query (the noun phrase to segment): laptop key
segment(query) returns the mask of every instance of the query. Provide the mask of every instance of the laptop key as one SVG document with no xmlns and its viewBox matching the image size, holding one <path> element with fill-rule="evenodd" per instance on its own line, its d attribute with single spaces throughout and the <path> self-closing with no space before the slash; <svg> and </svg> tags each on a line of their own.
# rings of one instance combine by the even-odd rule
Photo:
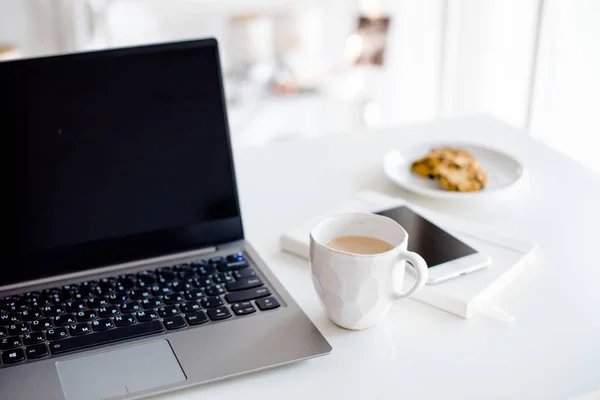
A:
<svg viewBox="0 0 600 400">
<path fill-rule="evenodd" d="M 184 298 L 181 294 L 177 293 L 169 293 L 171 294 L 167 294 L 163 295 L 163 299 L 165 303 L 165 304 L 170 305 L 177 304 L 183 301 L 185 299 Z"/>
<path fill-rule="evenodd" d="M 199 300 L 205 297 L 205 296 L 201 289 L 191 289 L 183 293 L 186 300 Z"/>
<path fill-rule="evenodd" d="M 115 287 L 114 292 L 120 294 L 127 294 L 128 291 L 134 287 L 135 287 L 135 283 L 134 285 L 124 285 L 119 282 L 117 282 L 117 284 Z"/>
<path fill-rule="evenodd" d="M 16 337 L 9 337 L 0 339 L 0 350 L 8 350 L 13 348 L 20 347 L 22 343 L 20 338 L 15 336 Z"/>
<path fill-rule="evenodd" d="M 0 314 L 0 326 L 5 326 L 20 322 L 20 315 L 16 313 L 9 313 L 7 314 Z"/>
<path fill-rule="evenodd" d="M 156 271 L 159 277 L 166 282 L 172 281 L 172 280 L 176 279 L 176 273 L 169 267 L 166 267 L 158 269 Z"/>
<path fill-rule="evenodd" d="M 196 302 L 186 302 L 182 304 L 181 303 L 180 308 L 181 312 L 186 313 L 192 313 L 198 311 L 202 309 L 201 305 Z"/>
<path fill-rule="evenodd" d="M 49 341 L 53 341 L 63 339 L 68 337 L 67 329 L 65 328 L 51 328 L 53 329 L 48 329 L 46 332 L 46 339 Z"/>
<path fill-rule="evenodd" d="M 114 305 L 120 304 L 128 300 L 129 300 L 128 296 L 126 293 L 122 292 L 121 293 L 113 292 L 108 295 L 107 298 L 109 302 L 110 303 Z"/>
<path fill-rule="evenodd" d="M 130 292 L 130 298 L 133 300 L 143 300 L 148 298 L 151 297 L 150 293 L 145 289 L 135 289 Z"/>
<path fill-rule="evenodd" d="M 98 310 L 98 316 L 101 318 L 106 318 L 118 315 L 119 311 L 117 307 L 115 306 L 108 306 L 104 307 L 100 307 Z"/>
<path fill-rule="evenodd" d="M 142 272 L 137 275 L 139 281 L 143 282 L 146 285 L 151 285 L 155 283 L 156 279 L 156 274 L 150 271 L 145 271 L 147 272 Z"/>
<path fill-rule="evenodd" d="M 82 301 L 70 301 L 65 303 L 65 308 L 67 312 L 78 312 L 86 309 L 87 308 L 86 304 Z"/>
<path fill-rule="evenodd" d="M 47 305 L 49 305 L 48 299 L 45 297 L 37 297 L 39 298 L 34 298 L 29 300 L 29 305 L 30 309 L 41 309 L 41 307 L 43 307 Z"/>
<path fill-rule="evenodd" d="M 23 311 L 28 309 L 29 308 L 29 304 L 24 300 L 16 300 L 18 301 L 9 302 L 11 303 L 7 304 L 9 312 L 10 311 Z"/>
<path fill-rule="evenodd" d="M 220 265 L 218 267 L 221 272 L 226 272 L 236 270 L 243 269 L 249 266 L 249 264 L 245 261 L 236 261 L 234 262 L 218 264 Z"/>
<path fill-rule="evenodd" d="M 106 298 L 102 297 L 93 297 L 88 300 L 88 304 L 89 308 L 98 308 L 103 307 L 111 305 L 110 304 Z"/>
<path fill-rule="evenodd" d="M 114 323 L 115 323 L 117 327 L 122 327 L 132 325 L 136 323 L 137 322 L 133 314 L 130 314 L 126 315 L 119 315 L 115 317 L 114 318 Z"/>
<path fill-rule="evenodd" d="M 84 335 L 90 333 L 91 333 L 91 329 L 87 323 L 80 323 L 78 324 L 74 324 L 69 326 L 69 332 L 71 336 L 75 336 Z"/>
<path fill-rule="evenodd" d="M 225 273 L 220 273 L 213 275 L 213 281 L 216 283 L 225 283 L 232 282 L 234 281 L 232 277 L 229 274 Z"/>
<path fill-rule="evenodd" d="M 99 280 L 99 287 L 103 289 L 104 290 L 108 290 L 114 288 L 116 285 L 116 279 L 114 278 L 104 278 Z"/>
<path fill-rule="evenodd" d="M 232 262 L 241 261 L 243 260 L 243 253 L 239 252 L 238 253 L 229 255 L 225 258 L 228 263 Z"/>
<path fill-rule="evenodd" d="M 169 317 L 177 315 L 180 313 L 177 307 L 173 305 L 169 306 L 166 306 L 162 308 L 158 309 L 158 312 L 161 317 L 166 318 L 164 317 Z"/>
<path fill-rule="evenodd" d="M 168 330 L 173 330 L 182 328 L 186 326 L 187 325 L 183 317 L 179 316 L 175 316 L 173 317 L 165 318 L 164 317 L 163 322 L 165 326 Z"/>
<path fill-rule="evenodd" d="M 158 285 L 153 285 L 150 287 L 150 291 L 154 296 L 158 296 L 166 294 L 171 292 L 171 291 L 170 287 L 166 284 L 156 284 Z"/>
<path fill-rule="evenodd" d="M 44 334 L 40 332 L 36 332 L 38 333 L 31 333 L 25 334 L 22 336 L 23 344 L 27 346 L 36 344 L 44 342 L 45 340 Z"/>
<path fill-rule="evenodd" d="M 24 322 L 23 323 L 19 323 L 11 325 L 8 326 L 8 334 L 12 336 L 28 333 L 30 330 L 29 324 L 28 324 Z"/>
<path fill-rule="evenodd" d="M 197 325 L 205 323 L 209 320 L 208 319 L 205 313 L 201 311 L 197 311 L 199 312 L 195 312 L 187 314 L 186 315 L 186 319 L 189 325 Z"/>
<path fill-rule="evenodd" d="M 194 267 L 198 267 L 207 266 L 208 264 L 209 263 L 205 260 L 201 259 L 193 261 L 192 260 L 191 265 Z"/>
<path fill-rule="evenodd" d="M 60 315 L 65 314 L 65 310 L 62 306 L 58 305 L 50 305 L 52 306 L 47 306 L 42 308 L 42 311 L 45 317 L 54 317 Z"/>
<path fill-rule="evenodd" d="M 93 288 L 90 294 L 90 296 L 104 296 L 111 292 L 114 289 L 103 289 L 102 287 L 98 286 L 97 286 Z"/>
<path fill-rule="evenodd" d="M 199 267 L 198 265 L 197 274 L 201 277 L 206 277 L 206 276 L 214 274 L 216 272 L 216 268 L 214 266 L 210 265 L 200 265 Z"/>
<path fill-rule="evenodd" d="M 65 326 L 74 324 L 77 322 L 75 318 L 72 314 L 63 314 L 65 315 L 61 315 L 54 318 L 54 325 L 58 327 L 61 326 Z"/>
<path fill-rule="evenodd" d="M 117 329 L 113 329 L 96 333 L 92 335 L 83 336 L 65 339 L 50 344 L 50 350 L 52 354 L 61 354 L 72 351 L 116 342 L 124 340 L 148 335 L 163 332 L 164 328 L 160 321 L 151 321 L 153 322 L 141 323 Z"/>
<path fill-rule="evenodd" d="M 250 314 L 256 312 L 256 310 L 252 303 L 248 301 L 245 302 L 237 303 L 236 303 L 232 305 L 233 312 L 237 315 L 245 315 Z"/>
<path fill-rule="evenodd" d="M 31 327 L 33 331 L 42 331 L 53 327 L 53 324 L 51 319 L 47 318 L 42 318 L 44 319 L 36 320 L 31 322 Z"/>
<path fill-rule="evenodd" d="M 224 257 L 216 256 L 218 257 L 213 257 L 208 260 L 209 264 L 218 264 L 224 261 L 223 258 Z"/>
<path fill-rule="evenodd" d="M 46 298 L 49 305 L 60 305 L 63 301 L 59 296 L 58 294 L 52 294 L 46 297 Z"/>
<path fill-rule="evenodd" d="M 225 296 L 226 300 L 230 303 L 236 303 L 269 296 L 271 295 L 270 291 L 265 287 L 258 287 L 260 288 L 255 288 L 226 294 Z"/>
<path fill-rule="evenodd" d="M 1 327 L 0 328 L 0 339 L 5 338 L 8 336 L 7 333 L 6 329 Z"/>
<path fill-rule="evenodd" d="M 128 314 L 134 312 L 139 311 L 143 308 L 142 307 L 137 301 L 131 301 L 123 304 L 120 308 L 122 313 L 124 314 Z"/>
<path fill-rule="evenodd" d="M 39 345 L 30 346 L 26 348 L 25 352 L 28 359 L 34 359 L 43 357 L 48 355 L 49 354 L 47 346 L 44 344 L 37 344 Z"/>
<path fill-rule="evenodd" d="M 61 290 L 55 297 L 58 297 L 60 300 L 60 302 L 64 302 L 72 299 L 72 295 L 70 291 Z"/>
<path fill-rule="evenodd" d="M 221 307 L 210 309 L 207 312 L 211 320 L 216 321 L 226 319 L 231 317 L 232 315 L 229 310 L 226 306 L 221 306 Z"/>
<path fill-rule="evenodd" d="M 190 267 L 190 269 L 178 272 L 178 277 L 181 279 L 187 279 L 196 277 L 196 271 Z"/>
<path fill-rule="evenodd" d="M 19 362 L 24 360 L 25 359 L 25 355 L 23 350 L 21 349 L 15 349 L 8 351 L 2 352 L 2 362 L 5 364 L 11 364 Z"/>
<path fill-rule="evenodd" d="M 81 311 L 76 314 L 77 321 L 80 322 L 87 322 L 91 321 L 96 320 L 100 317 L 99 316 L 97 312 L 93 310 L 84 310 L 86 311 Z"/>
<path fill-rule="evenodd" d="M 176 272 L 179 272 L 193 269 L 191 265 L 187 263 L 183 263 L 173 266 L 172 270 Z"/>
<path fill-rule="evenodd" d="M 213 297 L 208 297 L 202 300 L 201 301 L 202 306 L 205 308 L 211 308 L 218 307 L 223 305 L 223 301 L 222 300 L 219 296 L 211 296 Z"/>
<path fill-rule="evenodd" d="M 117 281 L 117 285 L 115 288 L 119 291 L 133 289 L 135 286 L 137 278 L 135 275 L 123 275 L 118 277 Z"/>
<path fill-rule="evenodd" d="M 72 293 L 72 299 L 76 301 L 80 301 L 83 300 L 88 297 L 88 294 L 81 293 L 80 291 L 76 291 Z"/>
<path fill-rule="evenodd" d="M 142 308 L 145 309 L 153 309 L 158 308 L 163 306 L 164 304 L 163 300 L 159 297 L 153 297 L 146 299 L 142 300 Z"/>
<path fill-rule="evenodd" d="M 28 299 L 29 303 L 31 304 L 35 302 L 45 304 L 49 303 L 48 298 L 47 296 L 41 294 L 37 297 L 36 297 Z"/>
<path fill-rule="evenodd" d="M 94 292 L 95 285 L 94 287 L 86 286 L 82 286 L 78 291 L 78 292 L 81 296 L 86 297 L 91 296 Z"/>
<path fill-rule="evenodd" d="M 213 285 L 214 282 L 209 278 L 201 278 L 199 279 L 193 279 L 192 282 L 193 286 L 197 287 L 195 288 L 200 288 L 207 287 Z"/>
<path fill-rule="evenodd" d="M 139 322 L 146 322 L 158 319 L 158 315 L 155 311 L 151 310 L 147 310 L 143 311 L 140 311 L 136 313 L 136 317 Z"/>
<path fill-rule="evenodd" d="M 168 284 L 174 293 L 175 292 L 182 292 L 191 288 L 192 284 L 186 281 L 176 280 L 175 280 Z"/>
<path fill-rule="evenodd" d="M 107 318 L 108 319 L 105 319 L 95 320 L 91 322 L 92 329 L 97 332 L 100 331 L 104 331 L 109 329 L 114 328 L 114 324 L 112 320 Z"/>
<path fill-rule="evenodd" d="M 278 301 L 273 297 L 269 297 L 261 299 L 260 299 L 255 302 L 259 309 L 263 311 L 273 309 L 280 307 L 280 305 Z"/>
<path fill-rule="evenodd" d="M 213 286 L 206 288 L 205 292 L 207 296 L 217 296 L 224 293 L 225 292 L 224 288 L 220 285 L 213 285 Z"/>
<path fill-rule="evenodd" d="M 264 285 L 260 278 L 256 277 L 247 277 L 245 278 L 241 278 L 234 282 L 229 283 L 228 282 L 226 286 L 228 291 L 236 291 L 258 287 Z"/>
<path fill-rule="evenodd" d="M 251 268 L 245 268 L 245 269 L 233 271 L 232 276 L 237 280 L 247 277 L 256 276 L 256 272 Z"/>
<path fill-rule="evenodd" d="M 59 292 L 60 290 L 60 289 L 55 287 L 53 288 L 48 288 L 41 291 L 42 295 L 44 295 L 48 296 Z"/>
<path fill-rule="evenodd" d="M 65 292 L 69 292 L 71 293 L 75 291 L 79 288 L 79 285 L 77 284 L 70 284 L 62 286 L 61 290 Z"/>
<path fill-rule="evenodd" d="M 0 303 L 7 303 L 11 301 L 13 301 L 20 298 L 20 296 L 6 296 L 2 298 L 0 298 Z"/>
<path fill-rule="evenodd" d="M 42 318 L 43 315 L 41 310 L 37 308 L 30 308 L 32 309 L 21 312 L 21 317 L 23 321 L 31 321 Z"/>
</svg>

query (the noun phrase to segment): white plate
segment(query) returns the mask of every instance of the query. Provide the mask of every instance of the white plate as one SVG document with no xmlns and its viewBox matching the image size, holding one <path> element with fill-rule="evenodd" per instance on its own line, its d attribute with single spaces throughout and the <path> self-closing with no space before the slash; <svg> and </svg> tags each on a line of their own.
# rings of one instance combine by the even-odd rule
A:
<svg viewBox="0 0 600 400">
<path fill-rule="evenodd" d="M 499 151 L 474 144 L 454 143 L 430 143 L 421 145 L 401 151 L 393 150 L 385 155 L 383 162 L 385 174 L 398 185 L 413 192 L 430 197 L 448 199 L 458 199 L 477 198 L 507 190 L 512 187 L 524 177 L 525 170 L 522 164 L 513 157 Z M 475 192 L 459 192 L 447 191 L 439 187 L 437 182 L 414 174 L 410 168 L 412 162 L 423 157 L 432 149 L 440 147 L 454 147 L 467 149 L 475 156 L 488 176 L 488 185 L 483 190 Z"/>
</svg>

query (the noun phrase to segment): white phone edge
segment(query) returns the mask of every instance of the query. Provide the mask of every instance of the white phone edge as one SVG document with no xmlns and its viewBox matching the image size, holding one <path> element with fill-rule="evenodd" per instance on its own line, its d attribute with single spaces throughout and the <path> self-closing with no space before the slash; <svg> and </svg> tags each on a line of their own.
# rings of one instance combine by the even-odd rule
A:
<svg viewBox="0 0 600 400">
<path fill-rule="evenodd" d="M 452 260 L 442 264 L 429 268 L 429 275 L 427 283 L 429 285 L 433 285 L 485 268 L 489 267 L 492 261 L 490 257 L 483 253 L 478 252 L 473 254 Z M 414 274 L 412 268 L 406 268 L 413 276 Z"/>
</svg>

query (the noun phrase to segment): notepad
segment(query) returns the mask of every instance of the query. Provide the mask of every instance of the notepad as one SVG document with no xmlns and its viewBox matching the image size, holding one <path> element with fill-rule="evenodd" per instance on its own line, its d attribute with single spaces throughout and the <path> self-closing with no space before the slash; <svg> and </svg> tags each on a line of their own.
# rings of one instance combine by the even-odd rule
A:
<svg viewBox="0 0 600 400">
<path fill-rule="evenodd" d="M 516 278 L 522 274 L 534 258 L 537 245 L 527 240 L 515 238 L 511 235 L 488 231 L 482 226 L 447 215 L 423 208 L 399 198 L 372 191 L 365 191 L 329 210 L 281 235 L 281 246 L 283 250 L 307 259 L 309 254 L 309 233 L 320 220 L 330 215 L 348 212 L 377 212 L 406 204 L 415 211 L 480 251 L 490 256 L 492 260 L 491 267 L 435 285 L 427 285 L 420 291 L 414 295 L 413 299 L 468 319 L 478 313 L 485 313 L 506 321 L 513 320 L 510 314 L 494 306 L 491 300 Z M 414 278 L 408 273 L 405 278 L 404 291 L 413 285 Z"/>
</svg>

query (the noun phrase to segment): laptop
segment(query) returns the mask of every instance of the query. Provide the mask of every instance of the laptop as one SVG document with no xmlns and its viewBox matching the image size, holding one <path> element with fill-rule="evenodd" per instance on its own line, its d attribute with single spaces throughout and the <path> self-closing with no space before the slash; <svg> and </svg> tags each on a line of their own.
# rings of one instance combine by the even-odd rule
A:
<svg viewBox="0 0 600 400">
<path fill-rule="evenodd" d="M 330 353 L 331 347 L 245 239 L 236 184 L 217 43 L 212 39 L 54 56 L 0 63 L 0 117 L 5 152 L 0 171 L 4 192 L 4 233 L 0 263 L 0 399 L 75 399 L 136 398 L 171 391 Z"/>
</svg>

